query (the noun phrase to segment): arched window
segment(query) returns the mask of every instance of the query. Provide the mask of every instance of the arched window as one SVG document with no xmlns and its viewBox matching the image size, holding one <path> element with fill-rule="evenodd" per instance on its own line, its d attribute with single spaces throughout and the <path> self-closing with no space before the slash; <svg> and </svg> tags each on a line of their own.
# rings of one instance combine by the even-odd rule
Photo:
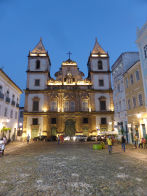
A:
<svg viewBox="0 0 147 196">
<path fill-rule="evenodd" d="M 145 59 L 146 57 L 147 59 L 147 44 L 144 48 Z"/>
<path fill-rule="evenodd" d="M 131 73 L 130 79 L 130 83 L 133 84 L 134 80 L 133 79 L 133 75 Z"/>
<path fill-rule="evenodd" d="M 40 60 L 37 60 L 36 63 L 36 69 L 40 69 Z"/>
<path fill-rule="evenodd" d="M 101 60 L 99 60 L 98 63 L 98 69 L 101 70 L 103 69 L 103 65 Z"/>
<path fill-rule="evenodd" d="M 106 109 L 106 98 L 102 96 L 102 97 L 99 98 L 100 110 L 101 111 L 105 111 Z"/>
</svg>

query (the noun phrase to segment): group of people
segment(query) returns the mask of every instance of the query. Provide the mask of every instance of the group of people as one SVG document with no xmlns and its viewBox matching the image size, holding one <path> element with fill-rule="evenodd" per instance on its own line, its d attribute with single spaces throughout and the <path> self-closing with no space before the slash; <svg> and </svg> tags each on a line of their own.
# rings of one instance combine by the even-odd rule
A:
<svg viewBox="0 0 147 196">
<path fill-rule="evenodd" d="M 108 136 L 107 141 L 108 147 L 108 151 L 110 155 L 112 152 L 113 138 L 110 136 Z M 122 136 L 121 141 L 122 150 L 125 152 L 125 148 L 126 140 L 124 136 Z"/>
<path fill-rule="evenodd" d="M 63 135 L 58 135 L 57 142 L 58 140 L 58 144 L 63 143 L 64 142 L 64 138 Z"/>
<path fill-rule="evenodd" d="M 134 138 L 134 144 L 135 148 L 139 148 L 137 147 L 145 149 L 146 147 L 146 139 L 144 137 L 139 139 L 137 135 L 135 133 Z"/>
</svg>

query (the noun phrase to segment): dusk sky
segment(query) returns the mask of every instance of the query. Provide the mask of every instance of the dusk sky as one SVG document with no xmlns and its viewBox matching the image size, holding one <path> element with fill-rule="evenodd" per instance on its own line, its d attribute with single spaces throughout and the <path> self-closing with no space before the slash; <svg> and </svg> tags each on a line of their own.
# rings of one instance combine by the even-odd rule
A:
<svg viewBox="0 0 147 196">
<path fill-rule="evenodd" d="M 51 68 L 51 77 L 58 70 L 62 62 L 68 58 L 66 53 L 71 50 L 72 54 L 71 59 L 77 62 L 80 70 L 84 72 L 87 78 L 87 62 L 90 52 L 93 48 L 96 36 L 100 45 L 110 54 L 110 64 L 111 66 L 121 53 L 127 51 L 138 51 L 135 43 L 136 37 L 136 28 L 141 27 L 147 20 L 147 0 L 53 0 L 0 0 L 0 65 L 11 79 L 22 89 L 26 89 L 26 82 L 27 56 L 30 50 L 32 50 L 42 37 L 44 45 L 50 56 L 52 65 Z M 22 96 L 21 105 L 22 107 L 24 100 L 24 96 Z"/>
</svg>

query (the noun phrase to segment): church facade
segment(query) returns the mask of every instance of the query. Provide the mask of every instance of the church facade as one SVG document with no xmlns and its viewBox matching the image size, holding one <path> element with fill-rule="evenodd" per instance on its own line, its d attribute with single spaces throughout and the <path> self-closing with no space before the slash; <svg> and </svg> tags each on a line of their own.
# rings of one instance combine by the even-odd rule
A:
<svg viewBox="0 0 147 196">
<path fill-rule="evenodd" d="M 75 135 L 95 135 L 112 132 L 113 128 L 113 118 L 114 114 L 113 97 L 113 92 L 111 86 L 111 73 L 109 63 L 109 55 L 102 48 L 96 40 L 94 47 L 88 59 L 88 77 L 84 79 L 84 73 L 79 70 L 77 63 L 69 58 L 68 60 L 62 62 L 61 67 L 55 74 L 55 79 L 50 75 L 51 63 L 48 53 L 45 49 L 41 39 L 36 47 L 30 52 L 28 57 L 27 80 L 27 84 L 25 92 L 25 105 L 24 110 L 23 133 L 24 138 L 29 134 L 33 138 L 39 135 L 55 136 L 60 135 L 72 136 Z"/>
</svg>

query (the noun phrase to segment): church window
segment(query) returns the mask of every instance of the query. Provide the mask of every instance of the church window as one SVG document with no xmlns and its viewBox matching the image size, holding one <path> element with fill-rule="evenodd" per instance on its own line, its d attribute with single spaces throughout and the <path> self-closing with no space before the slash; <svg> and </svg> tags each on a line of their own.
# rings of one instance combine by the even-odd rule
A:
<svg viewBox="0 0 147 196">
<path fill-rule="evenodd" d="M 101 70 L 103 69 L 103 65 L 101 60 L 99 60 L 98 63 L 98 69 Z"/>
<path fill-rule="evenodd" d="M 104 100 L 100 100 L 100 110 L 103 110 L 101 111 L 106 110 L 106 101 Z"/>
<path fill-rule="evenodd" d="M 40 86 L 40 79 L 35 79 L 35 86 Z"/>
<path fill-rule="evenodd" d="M 75 103 L 76 102 L 72 101 L 70 103 L 70 111 L 75 111 Z"/>
<path fill-rule="evenodd" d="M 101 118 L 101 124 L 107 124 L 107 119 L 105 118 Z"/>
<path fill-rule="evenodd" d="M 34 125 L 38 125 L 38 118 L 32 118 L 32 124 Z"/>
<path fill-rule="evenodd" d="M 51 111 L 57 111 L 57 101 L 52 101 L 51 104 Z"/>
<path fill-rule="evenodd" d="M 64 82 L 66 82 L 66 78 L 64 78 Z"/>
<path fill-rule="evenodd" d="M 88 118 L 83 118 L 83 122 L 84 124 L 88 124 Z"/>
<path fill-rule="evenodd" d="M 64 104 L 64 111 L 69 111 L 69 101 L 65 101 Z"/>
<path fill-rule="evenodd" d="M 82 104 L 82 111 L 88 111 L 88 101 L 83 101 Z"/>
<path fill-rule="evenodd" d="M 139 79 L 140 81 L 139 70 L 136 70 L 136 78 L 137 82 Z"/>
<path fill-rule="evenodd" d="M 105 111 L 106 109 L 106 98 L 102 96 L 102 97 L 99 98 L 100 109 L 101 111 Z"/>
<path fill-rule="evenodd" d="M 147 59 L 147 44 L 144 48 L 145 59 L 146 57 Z"/>
<path fill-rule="evenodd" d="M 37 60 L 36 63 L 36 69 L 40 69 L 40 60 Z"/>
<path fill-rule="evenodd" d="M 73 78 L 73 82 L 75 82 L 75 78 Z"/>
<path fill-rule="evenodd" d="M 130 83 L 133 84 L 134 80 L 133 79 L 133 75 L 131 73 L 130 79 Z"/>
<path fill-rule="evenodd" d="M 33 111 L 39 111 L 39 101 L 38 100 L 34 100 L 33 103 Z"/>
<path fill-rule="evenodd" d="M 100 79 L 102 80 L 99 80 L 99 86 L 104 86 L 104 80 Z"/>
<path fill-rule="evenodd" d="M 143 104 L 142 95 L 140 93 L 138 97 L 139 101 L 139 106 L 142 106 Z"/>
<path fill-rule="evenodd" d="M 51 118 L 51 124 L 56 124 L 56 118 Z"/>
</svg>

